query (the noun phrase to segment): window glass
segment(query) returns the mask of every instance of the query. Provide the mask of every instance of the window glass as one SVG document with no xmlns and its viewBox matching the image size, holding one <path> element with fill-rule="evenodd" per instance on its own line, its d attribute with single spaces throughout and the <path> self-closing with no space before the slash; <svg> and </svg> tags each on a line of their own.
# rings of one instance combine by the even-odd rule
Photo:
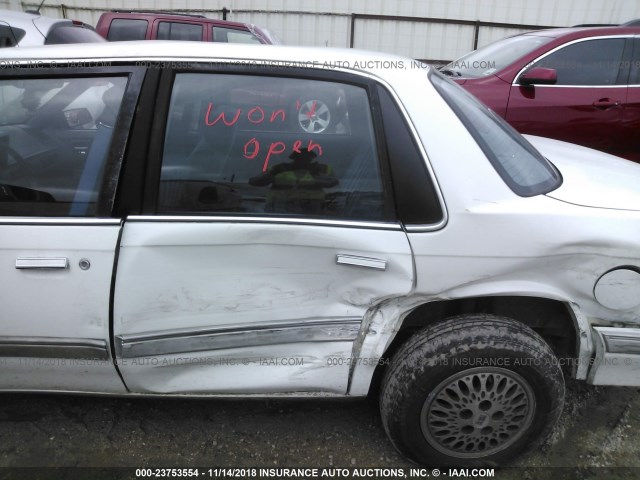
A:
<svg viewBox="0 0 640 480">
<path fill-rule="evenodd" d="M 382 185 L 367 94 L 364 89 L 346 84 L 289 78 L 233 75 L 179 74 L 175 79 L 166 134 L 159 197 L 159 211 L 166 213 L 188 212 L 206 214 L 212 213 L 314 216 L 342 219 L 385 220 L 390 216 Z"/>
<path fill-rule="evenodd" d="M 213 27 L 213 34 L 214 42 L 261 44 L 260 40 L 255 35 L 248 31 L 241 30 L 222 27 Z"/>
<path fill-rule="evenodd" d="M 14 27 L 10 27 L 8 24 L 0 22 L 0 48 L 8 47 L 12 47 L 18 44 L 18 43 L 26 34 L 25 30 Z"/>
<path fill-rule="evenodd" d="M 114 19 L 111 23 L 107 36 L 108 40 L 113 41 L 140 40 L 145 40 L 148 26 L 148 21 L 143 19 Z"/>
<path fill-rule="evenodd" d="M 442 68 L 442 73 L 456 77 L 461 77 L 470 78 L 481 77 L 490 75 L 508 66 L 529 53 L 551 41 L 552 37 L 546 37 L 535 34 L 528 34 L 505 38 L 490 44 L 467 54 Z"/>
<path fill-rule="evenodd" d="M 28 216 L 86 216 L 95 214 L 97 198 L 114 127 L 127 81 L 124 77 L 87 78 L 10 80 L 0 80 L 0 214 Z"/>
<path fill-rule="evenodd" d="M 633 53 L 631 63 L 631 70 L 629 84 L 634 85 L 640 85 L 640 39 L 635 39 L 633 46 Z"/>
<path fill-rule="evenodd" d="M 79 26 L 75 26 L 70 22 L 68 23 L 61 23 L 53 27 L 49 32 L 45 41 L 45 45 L 78 43 L 88 43 L 105 42 L 105 39 L 92 29 Z"/>
<path fill-rule="evenodd" d="M 430 76 L 434 86 L 461 120 L 506 184 L 519 196 L 533 196 L 549 192 L 561 185 L 561 177 L 554 167 L 527 141 L 500 117 L 480 103 L 477 99 L 457 85 L 438 74 L 432 72 Z"/>
<path fill-rule="evenodd" d="M 168 22 L 160 22 L 158 27 L 157 36 L 157 40 L 173 40 L 196 41 L 202 41 L 203 39 L 202 31 L 203 27 L 200 25 L 186 23 Z"/>
<path fill-rule="evenodd" d="M 609 85 L 615 85 L 618 77 L 619 71 L 623 66 L 622 62 L 625 40 L 621 38 L 614 39 L 603 39 L 583 41 L 569 45 L 545 57 L 534 64 L 535 67 L 554 68 L 557 72 L 557 85 L 590 85 L 594 86 Z"/>
</svg>

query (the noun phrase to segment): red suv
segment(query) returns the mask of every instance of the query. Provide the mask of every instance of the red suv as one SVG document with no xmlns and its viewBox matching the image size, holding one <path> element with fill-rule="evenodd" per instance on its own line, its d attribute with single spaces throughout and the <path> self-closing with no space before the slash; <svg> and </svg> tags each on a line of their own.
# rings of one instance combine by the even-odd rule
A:
<svg viewBox="0 0 640 480">
<path fill-rule="evenodd" d="M 542 30 L 506 38 L 470 53 L 442 68 L 442 73 L 450 76 L 506 120 L 520 132 L 554 138 L 587 146 L 640 162 L 640 27 L 602 27 Z"/>
<path fill-rule="evenodd" d="M 273 44 L 281 43 L 277 36 L 265 28 L 250 24 L 210 19 L 203 16 L 157 12 L 121 11 L 116 10 L 102 14 L 96 26 L 96 31 L 106 39 L 112 41 L 135 40 L 177 40 L 234 43 Z"/>
</svg>

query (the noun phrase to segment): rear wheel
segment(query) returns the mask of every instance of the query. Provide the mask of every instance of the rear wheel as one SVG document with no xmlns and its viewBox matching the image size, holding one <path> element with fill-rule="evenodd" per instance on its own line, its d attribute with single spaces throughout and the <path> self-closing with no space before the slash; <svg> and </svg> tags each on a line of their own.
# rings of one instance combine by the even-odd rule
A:
<svg viewBox="0 0 640 480">
<path fill-rule="evenodd" d="M 408 340 L 395 355 L 383 379 L 381 390 L 380 407 L 384 426 L 395 447 L 414 461 L 439 466 L 492 466 L 507 462 L 523 450 L 539 444 L 548 434 L 561 413 L 564 397 L 564 379 L 556 357 L 543 339 L 528 327 L 508 318 L 483 315 L 469 315 L 453 318 L 422 330 Z"/>
</svg>

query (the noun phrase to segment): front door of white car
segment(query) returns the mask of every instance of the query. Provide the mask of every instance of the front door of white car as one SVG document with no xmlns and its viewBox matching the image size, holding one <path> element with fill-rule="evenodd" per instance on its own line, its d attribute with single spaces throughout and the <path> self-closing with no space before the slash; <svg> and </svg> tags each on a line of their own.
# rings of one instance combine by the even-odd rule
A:
<svg viewBox="0 0 640 480">
<path fill-rule="evenodd" d="M 123 143 L 126 138 L 126 129 L 117 134 L 115 127 L 116 116 L 120 113 L 122 125 L 127 125 L 132 116 L 133 105 L 121 107 L 126 88 L 133 100 L 140 86 L 141 76 L 133 71 L 74 72 L 71 76 L 67 69 L 44 68 L 24 79 L 17 71 L 5 71 L 0 82 L 0 279 L 2 286 L 0 328 L 1 389 L 26 389 L 125 392 L 124 386 L 114 367 L 110 344 L 110 297 L 114 262 L 121 223 L 118 219 L 101 217 L 114 193 L 109 187 L 107 176 L 118 165 L 119 157 L 110 147 Z"/>
</svg>

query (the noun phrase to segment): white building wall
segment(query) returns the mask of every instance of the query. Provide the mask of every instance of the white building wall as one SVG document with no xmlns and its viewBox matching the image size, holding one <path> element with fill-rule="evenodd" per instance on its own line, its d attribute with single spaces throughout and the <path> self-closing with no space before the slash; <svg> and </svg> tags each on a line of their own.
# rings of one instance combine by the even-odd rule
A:
<svg viewBox="0 0 640 480">
<path fill-rule="evenodd" d="M 224 6 L 231 10 L 228 19 L 266 26 L 278 34 L 287 44 L 296 45 L 342 47 L 351 46 L 351 14 L 360 14 L 444 19 L 547 26 L 567 26 L 590 23 L 617 24 L 640 17 L 640 0 L 364 0 L 94 0 L 47 0 L 41 11 L 42 15 L 75 18 L 94 25 L 103 11 L 114 9 L 137 9 L 178 11 L 204 14 L 212 18 L 222 18 L 221 10 Z M 473 48 L 474 30 L 472 26 L 393 20 L 360 19 L 355 20 L 353 45 L 358 48 L 390 52 L 417 58 L 440 59 L 455 59 Z M 480 46 L 506 36 L 522 32 L 523 28 L 509 28 L 484 26 L 479 29 L 478 44 Z M 40 0 L 0 0 L 0 8 L 25 9 L 38 7 Z"/>
</svg>

